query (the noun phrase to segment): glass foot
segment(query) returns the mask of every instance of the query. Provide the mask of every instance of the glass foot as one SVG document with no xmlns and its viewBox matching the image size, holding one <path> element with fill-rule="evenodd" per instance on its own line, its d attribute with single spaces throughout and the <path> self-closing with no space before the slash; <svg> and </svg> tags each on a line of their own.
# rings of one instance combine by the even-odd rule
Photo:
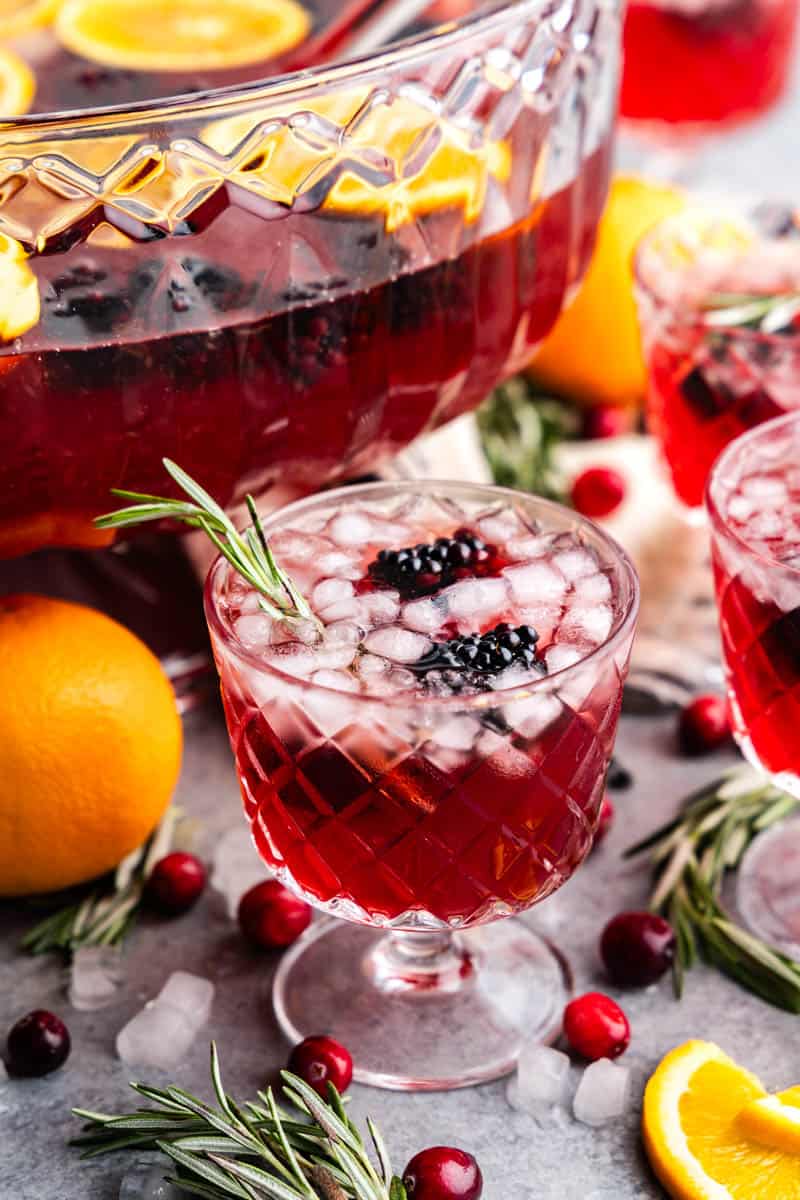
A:
<svg viewBox="0 0 800 1200">
<path fill-rule="evenodd" d="M 759 835 L 750 846 L 741 863 L 738 876 L 736 900 L 742 918 L 750 930 L 791 958 L 800 961 L 800 872 L 800 817 L 794 817 L 771 828 Z"/>
<path fill-rule="evenodd" d="M 521 1045 L 534 1039 L 550 1042 L 559 1034 L 564 1006 L 570 996 L 571 980 L 566 964 L 550 945 L 519 921 L 508 919 L 451 936 L 447 931 L 425 933 L 385 932 L 333 919 L 316 924 L 282 959 L 273 987 L 274 1006 L 282 1030 L 293 1043 L 312 1034 L 330 1034 L 348 1048 L 355 1062 L 354 1078 L 361 1083 L 396 1090 L 450 1090 L 501 1077 L 514 1069 Z"/>
</svg>

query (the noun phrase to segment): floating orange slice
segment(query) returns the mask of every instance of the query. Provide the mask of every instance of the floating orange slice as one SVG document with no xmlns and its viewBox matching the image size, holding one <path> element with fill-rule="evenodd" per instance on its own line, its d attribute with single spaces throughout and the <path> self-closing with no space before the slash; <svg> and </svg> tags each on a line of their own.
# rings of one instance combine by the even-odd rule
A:
<svg viewBox="0 0 800 1200">
<path fill-rule="evenodd" d="M 289 206 L 306 191 L 326 186 L 324 209 L 354 216 L 383 214 L 388 233 L 428 213 L 458 206 L 469 223 L 481 214 L 490 180 L 507 182 L 511 169 L 511 148 L 501 140 L 476 144 L 467 131 L 435 114 L 404 94 L 379 103 L 366 89 L 353 89 L 301 99 L 291 115 L 277 105 L 215 121 L 203 130 L 203 140 L 218 153 L 229 154 L 260 122 L 267 131 L 248 162 L 241 164 L 249 186 L 258 188 L 266 197 Z M 383 157 L 386 165 L 380 170 L 374 164 Z"/>
<path fill-rule="evenodd" d="M 20 243 L 0 232 L 0 344 L 20 336 L 39 321 L 40 313 L 40 298 L 37 279 L 28 265 L 25 252 Z"/>
<path fill-rule="evenodd" d="M 137 70 L 176 72 L 230 68 L 271 59 L 289 50 L 305 38 L 312 22 L 306 9 L 295 0 L 66 0 L 56 19 L 56 34 L 64 46 L 75 54 L 102 64 Z"/>
<path fill-rule="evenodd" d="M 30 108 L 35 92 L 35 77 L 25 61 L 13 52 L 0 48 L 0 121 L 23 114 Z"/>
<path fill-rule="evenodd" d="M 18 36 L 36 27 L 47 24 L 54 18 L 61 0 L 0 0 L 0 39 L 4 40 Z"/>
<path fill-rule="evenodd" d="M 790 1141 L 788 1130 L 782 1146 L 753 1139 L 751 1129 L 762 1120 L 766 1092 L 758 1079 L 723 1053 L 715 1044 L 691 1040 L 668 1054 L 658 1066 L 646 1087 L 642 1120 L 644 1143 L 653 1169 L 673 1200 L 800 1200 L 800 1155 L 784 1148 Z"/>
</svg>

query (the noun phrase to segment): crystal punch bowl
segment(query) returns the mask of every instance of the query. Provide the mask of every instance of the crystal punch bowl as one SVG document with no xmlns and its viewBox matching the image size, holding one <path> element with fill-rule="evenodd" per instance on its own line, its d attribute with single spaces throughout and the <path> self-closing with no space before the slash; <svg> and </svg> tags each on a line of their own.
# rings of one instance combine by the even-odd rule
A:
<svg viewBox="0 0 800 1200">
<path fill-rule="evenodd" d="M 11 556 L 42 546 L 98 544 L 90 519 L 107 507 L 110 487 L 162 490 L 161 457 L 171 456 L 226 503 L 279 486 L 301 492 L 362 471 L 426 430 L 476 405 L 498 379 L 521 366 L 548 330 L 586 267 L 606 192 L 617 87 L 619 14 L 613 0 L 519 0 L 349 63 L 157 102 L 7 120 L 0 128 L 0 555 Z"/>
</svg>

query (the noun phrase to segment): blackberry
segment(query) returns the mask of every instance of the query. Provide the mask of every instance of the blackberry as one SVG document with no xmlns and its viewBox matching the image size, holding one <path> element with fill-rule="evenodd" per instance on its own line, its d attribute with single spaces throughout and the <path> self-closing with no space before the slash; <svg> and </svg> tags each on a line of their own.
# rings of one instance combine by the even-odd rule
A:
<svg viewBox="0 0 800 1200">
<path fill-rule="evenodd" d="M 731 396 L 727 388 L 723 385 L 711 386 L 700 367 L 695 367 L 684 377 L 680 384 L 680 389 L 684 398 L 700 419 L 705 420 L 713 419 L 730 406 Z"/>
<path fill-rule="evenodd" d="M 409 668 L 425 678 L 435 671 L 435 683 L 441 678 L 450 690 L 461 690 L 465 687 L 484 691 L 492 677 L 513 665 L 546 673 L 545 663 L 536 657 L 536 645 L 540 636 L 532 626 L 524 625 L 514 628 L 504 622 L 486 633 L 461 636 L 436 644 L 420 659 Z"/>
<path fill-rule="evenodd" d="M 374 580 L 397 588 L 405 598 L 421 596 L 432 592 L 454 581 L 464 570 L 474 574 L 475 568 L 490 560 L 493 550 L 476 534 L 465 528 L 460 528 L 450 537 L 440 537 L 433 543 L 417 545 L 396 550 L 381 550 L 369 567 L 370 577 Z"/>
</svg>

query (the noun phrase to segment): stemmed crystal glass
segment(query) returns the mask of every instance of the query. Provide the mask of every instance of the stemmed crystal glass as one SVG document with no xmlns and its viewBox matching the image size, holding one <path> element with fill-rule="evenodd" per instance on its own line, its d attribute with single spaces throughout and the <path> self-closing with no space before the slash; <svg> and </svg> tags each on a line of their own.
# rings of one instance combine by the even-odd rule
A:
<svg viewBox="0 0 800 1200">
<path fill-rule="evenodd" d="M 739 437 L 722 453 L 712 472 L 706 497 L 711 523 L 713 561 L 724 661 L 735 736 L 747 760 L 769 774 L 777 785 L 800 800 L 800 742 L 797 734 L 800 717 L 800 415 L 799 411 L 773 420 Z M 800 958 L 800 899 L 797 870 L 800 859 L 800 820 L 795 817 L 756 839 L 742 863 L 737 897 L 745 920 L 765 939 Z"/>
<path fill-rule="evenodd" d="M 418 529 L 431 528 L 430 510 L 454 526 L 474 527 L 487 512 L 498 529 L 506 518 L 521 522 L 539 546 L 533 572 L 557 586 L 543 543 L 588 563 L 610 606 L 595 649 L 561 646 L 546 675 L 481 691 L 420 692 L 404 669 L 370 680 L 365 672 L 382 668 L 370 655 L 343 674 L 342 663 L 354 659 L 354 647 L 326 642 L 317 663 L 312 647 L 280 645 L 281 634 L 267 633 L 226 561 L 220 559 L 207 577 L 206 611 L 245 809 L 259 851 L 278 877 L 331 919 L 316 924 L 281 961 L 273 991 L 280 1026 L 292 1041 L 325 1029 L 349 1046 L 361 1081 L 398 1089 L 455 1088 L 511 1071 L 522 1041 L 555 1037 L 568 993 L 568 976 L 562 956 L 520 920 L 499 920 L 524 913 L 567 880 L 591 848 L 617 724 L 638 604 L 636 574 L 621 548 L 597 528 L 564 508 L 528 495 L 479 485 L 411 481 L 351 487 L 295 503 L 264 520 L 264 532 L 279 555 L 312 554 L 295 569 L 300 580 L 329 549 L 326 536 L 341 536 L 366 561 L 400 518 L 418 520 Z M 394 654 L 407 662 L 406 644 L 426 641 L 413 627 L 436 617 L 434 605 L 416 608 Z M 339 588 L 326 581 L 324 599 L 358 609 L 359 582 Z M 502 576 L 476 582 L 476 604 L 506 587 Z M 247 646 L 253 624 L 279 645 Z M 537 620 L 555 619 L 546 601 Z M 595 603 L 581 619 L 595 623 Z"/>
</svg>

